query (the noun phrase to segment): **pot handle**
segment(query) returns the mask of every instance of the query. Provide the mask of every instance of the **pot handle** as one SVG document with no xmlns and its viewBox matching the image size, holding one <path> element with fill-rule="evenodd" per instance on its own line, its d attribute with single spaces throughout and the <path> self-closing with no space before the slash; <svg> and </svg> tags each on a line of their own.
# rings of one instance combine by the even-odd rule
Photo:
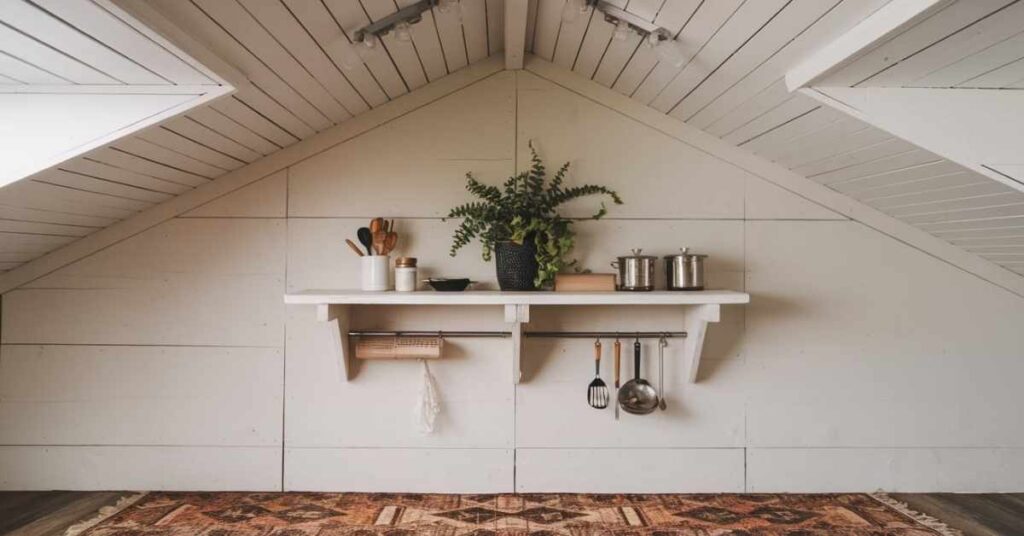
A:
<svg viewBox="0 0 1024 536">
<path fill-rule="evenodd" d="M 618 261 L 617 260 L 611 262 L 610 265 L 612 268 L 618 269 L 619 267 Z"/>
<path fill-rule="evenodd" d="M 640 379 L 641 353 L 641 344 L 638 338 L 634 343 L 634 379 L 638 382 Z"/>
</svg>

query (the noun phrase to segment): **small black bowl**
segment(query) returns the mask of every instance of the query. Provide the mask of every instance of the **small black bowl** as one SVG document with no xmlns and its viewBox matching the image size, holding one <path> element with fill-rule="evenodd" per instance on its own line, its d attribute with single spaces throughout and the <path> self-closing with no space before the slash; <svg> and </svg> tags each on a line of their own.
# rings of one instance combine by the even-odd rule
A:
<svg viewBox="0 0 1024 536">
<path fill-rule="evenodd" d="M 447 292 L 464 291 L 469 285 L 473 283 L 469 278 L 431 278 L 425 280 L 434 290 L 439 291 Z"/>
</svg>

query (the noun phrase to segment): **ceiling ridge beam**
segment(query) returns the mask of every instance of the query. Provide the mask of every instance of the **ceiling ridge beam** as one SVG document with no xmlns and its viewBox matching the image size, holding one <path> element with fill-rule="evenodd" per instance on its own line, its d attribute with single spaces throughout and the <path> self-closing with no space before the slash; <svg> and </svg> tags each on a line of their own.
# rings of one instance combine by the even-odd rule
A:
<svg viewBox="0 0 1024 536">
<path fill-rule="evenodd" d="M 879 44 L 900 33 L 952 3 L 952 0 L 894 0 L 873 13 L 867 18 L 787 72 L 785 77 L 787 88 L 791 91 L 810 86 L 843 68 Z"/>
<path fill-rule="evenodd" d="M 527 17 L 529 0 L 505 0 L 504 5 L 504 42 L 505 70 L 518 70 L 523 68 L 526 47 Z"/>
</svg>

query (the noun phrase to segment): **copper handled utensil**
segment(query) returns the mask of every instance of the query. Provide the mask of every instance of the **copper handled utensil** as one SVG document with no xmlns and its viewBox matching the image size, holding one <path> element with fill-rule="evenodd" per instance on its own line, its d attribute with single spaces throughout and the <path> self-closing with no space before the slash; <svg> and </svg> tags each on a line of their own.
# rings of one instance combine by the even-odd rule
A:
<svg viewBox="0 0 1024 536">
<path fill-rule="evenodd" d="M 359 256 L 361 257 L 365 256 L 364 254 L 359 248 L 356 244 L 349 239 L 346 239 L 345 242 L 348 246 L 353 251 Z"/>
<path fill-rule="evenodd" d="M 588 386 L 587 397 L 589 405 L 596 409 L 603 409 L 607 407 L 610 397 L 607 386 L 604 381 L 600 378 L 600 361 L 602 350 L 602 346 L 599 339 L 594 344 L 595 352 L 595 378 Z"/>
<path fill-rule="evenodd" d="M 622 345 L 620 341 L 617 337 L 613 345 L 614 349 L 614 386 L 617 394 L 620 387 L 620 374 L 621 352 Z M 619 405 L 618 398 L 616 395 L 615 408 L 615 419 L 619 420 Z"/>
<path fill-rule="evenodd" d="M 663 336 L 659 339 L 659 389 L 658 387 L 659 402 L 658 406 L 660 410 L 665 411 L 667 407 L 665 399 L 664 384 L 664 352 L 665 348 L 668 344 L 667 338 Z"/>
</svg>

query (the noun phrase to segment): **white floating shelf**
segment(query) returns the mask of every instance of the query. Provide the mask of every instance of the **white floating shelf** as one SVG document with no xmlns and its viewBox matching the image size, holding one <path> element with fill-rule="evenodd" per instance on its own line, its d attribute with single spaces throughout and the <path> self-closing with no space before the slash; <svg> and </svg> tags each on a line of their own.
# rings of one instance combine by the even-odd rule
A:
<svg viewBox="0 0 1024 536">
<path fill-rule="evenodd" d="M 692 383 L 696 380 L 707 324 L 720 321 L 720 305 L 749 303 L 751 297 L 747 293 L 725 290 L 630 292 L 515 292 L 489 291 L 438 292 L 434 291 L 400 292 L 391 291 L 375 292 L 355 290 L 309 290 L 286 294 L 283 301 L 288 304 L 318 305 L 318 320 L 332 323 L 332 341 L 346 380 L 351 378 L 350 355 L 348 341 L 350 307 L 362 305 L 436 305 L 440 306 L 491 305 L 504 307 L 505 321 L 509 324 L 513 346 L 514 381 L 519 382 L 523 327 L 530 322 L 530 305 L 547 306 L 626 305 L 632 306 L 655 305 L 678 305 L 688 308 L 684 328 L 687 334 L 683 348 L 688 380 Z"/>
<path fill-rule="evenodd" d="M 725 290 L 630 292 L 525 292 L 479 291 L 446 292 L 428 291 L 406 292 L 386 291 L 380 292 L 353 290 L 309 290 L 285 294 L 285 304 L 334 304 L 357 305 L 385 304 L 392 305 L 693 305 L 716 304 L 744 304 L 750 301 L 749 293 Z"/>
</svg>

